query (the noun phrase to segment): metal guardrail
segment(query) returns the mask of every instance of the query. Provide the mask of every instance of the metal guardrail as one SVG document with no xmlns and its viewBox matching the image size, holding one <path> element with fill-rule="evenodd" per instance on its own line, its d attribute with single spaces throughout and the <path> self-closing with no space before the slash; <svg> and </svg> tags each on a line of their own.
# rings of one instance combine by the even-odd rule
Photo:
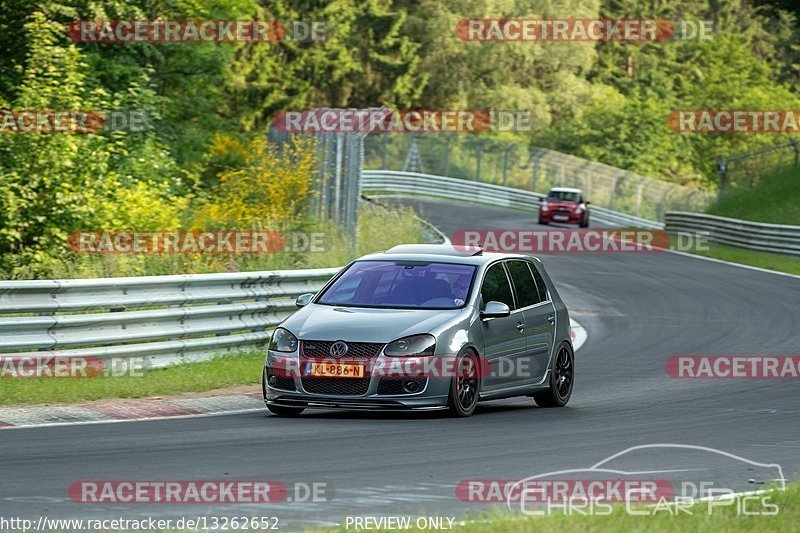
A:
<svg viewBox="0 0 800 533">
<path fill-rule="evenodd" d="M 381 170 L 364 170 L 362 174 L 362 193 L 383 192 L 441 197 L 456 200 L 511 208 L 533 212 L 537 212 L 542 199 L 545 195 L 515 188 L 448 177 L 412 172 Z M 596 220 L 616 225 L 639 227 L 651 229 L 663 229 L 663 224 L 642 218 L 591 205 L 591 216 Z"/>
<path fill-rule="evenodd" d="M 550 188 L 557 186 L 577 187 L 582 189 L 595 206 L 638 217 L 663 222 L 663 214 L 668 211 L 703 211 L 715 197 L 714 193 L 653 178 L 612 166 L 541 147 L 530 146 L 523 143 L 467 134 L 439 133 L 418 134 L 396 133 L 384 133 L 368 136 L 365 141 L 365 170 L 391 170 L 417 172 L 505 186 L 532 192 L 546 193 Z"/>
<path fill-rule="evenodd" d="M 796 139 L 791 139 L 774 145 L 762 147 L 757 149 L 724 157 L 717 158 L 716 163 L 719 179 L 718 189 L 722 193 L 729 185 L 754 188 L 760 176 L 764 176 L 783 168 L 793 165 L 796 167 L 800 161 L 800 141 Z"/>
<path fill-rule="evenodd" d="M 794 255 L 800 255 L 800 226 L 782 225 L 753 222 L 705 214 L 684 212 L 668 212 L 666 216 L 666 230 L 672 232 L 688 232 L 702 235 L 710 241 L 755 250 Z"/>
<path fill-rule="evenodd" d="M 146 367 L 156 368 L 180 361 L 206 360 L 214 354 L 258 348 L 269 338 L 270 330 L 296 309 L 294 299 L 302 293 L 318 291 L 339 269 L 338 268 L 305 270 L 67 280 L 19 281 L 0 281 L 0 354 L 7 356 L 76 356 L 106 358 L 142 356 Z"/>
</svg>

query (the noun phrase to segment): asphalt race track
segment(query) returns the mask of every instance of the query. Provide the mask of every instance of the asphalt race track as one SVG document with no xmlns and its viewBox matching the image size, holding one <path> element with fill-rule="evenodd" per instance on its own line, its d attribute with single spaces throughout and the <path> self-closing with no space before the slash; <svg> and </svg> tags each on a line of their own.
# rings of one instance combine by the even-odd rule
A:
<svg viewBox="0 0 800 533">
<path fill-rule="evenodd" d="M 800 477 L 800 381 L 765 379 L 694 380 L 669 378 L 664 368 L 667 357 L 679 355 L 799 355 L 800 279 L 668 253 L 586 253 L 541 256 L 576 319 L 585 326 L 590 337 L 576 357 L 576 382 L 572 401 L 565 409 L 541 409 L 528 398 L 483 403 L 471 419 L 450 419 L 434 414 L 388 414 L 311 411 L 296 419 L 284 419 L 262 413 L 141 422 L 8 430 L 0 432 L 0 506 L 5 516 L 91 517 L 278 516 L 282 529 L 341 523 L 347 515 L 462 516 L 490 508 L 487 504 L 464 503 L 456 497 L 454 486 L 462 479 L 513 480 L 563 469 L 585 468 L 636 445 L 668 443 L 710 447 L 761 463 L 779 464 L 787 480 Z M 252 479 L 328 483 L 330 501 L 310 503 L 287 502 L 266 506 L 76 505 L 66 495 L 71 482 L 88 479 L 225 480 Z M 657 472 L 661 478 L 678 479 L 689 476 L 741 490 L 758 490 L 775 478 L 768 470 L 696 449 L 656 449 L 640 451 L 619 460 L 627 468 Z M 448 235 L 459 229 L 536 228 L 535 216 L 509 210 L 430 200 L 394 200 L 412 206 Z"/>
</svg>

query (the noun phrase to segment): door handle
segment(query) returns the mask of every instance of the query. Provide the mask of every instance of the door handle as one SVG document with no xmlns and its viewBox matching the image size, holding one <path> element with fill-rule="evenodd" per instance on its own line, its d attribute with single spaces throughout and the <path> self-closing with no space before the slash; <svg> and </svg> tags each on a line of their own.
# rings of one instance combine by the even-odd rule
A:
<svg viewBox="0 0 800 533">
<path fill-rule="evenodd" d="M 554 324 L 555 320 L 555 316 L 553 315 L 549 315 L 547 319 L 548 321 L 551 325 Z"/>
<path fill-rule="evenodd" d="M 524 324 L 523 322 L 518 322 L 516 325 L 516 327 L 521 333 L 524 329 Z"/>
</svg>

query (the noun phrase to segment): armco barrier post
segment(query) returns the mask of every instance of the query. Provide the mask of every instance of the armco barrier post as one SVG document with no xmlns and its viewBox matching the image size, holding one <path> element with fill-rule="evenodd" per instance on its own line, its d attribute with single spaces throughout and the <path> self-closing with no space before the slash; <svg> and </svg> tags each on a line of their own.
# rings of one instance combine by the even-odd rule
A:
<svg viewBox="0 0 800 533">
<path fill-rule="evenodd" d="M 445 134 L 445 141 L 443 163 L 443 175 L 447 176 L 449 175 L 450 157 L 450 151 L 452 138 L 452 134 Z M 386 168 L 384 165 L 382 168 Z"/>
<path fill-rule="evenodd" d="M 614 176 L 613 181 L 611 188 L 608 208 L 609 210 L 613 210 L 614 206 L 614 201 L 619 178 Z"/>
<path fill-rule="evenodd" d="M 727 168 L 727 162 L 721 158 L 717 158 L 716 161 L 719 177 L 719 192 L 723 191 L 725 187 Z"/>
</svg>

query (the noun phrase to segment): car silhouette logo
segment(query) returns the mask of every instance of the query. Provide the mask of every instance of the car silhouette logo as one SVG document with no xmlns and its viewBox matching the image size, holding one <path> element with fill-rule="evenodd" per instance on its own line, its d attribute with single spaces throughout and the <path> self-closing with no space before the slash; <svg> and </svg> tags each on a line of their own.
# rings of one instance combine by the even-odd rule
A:
<svg viewBox="0 0 800 533">
<path fill-rule="evenodd" d="M 341 357 L 347 354 L 349 347 L 345 342 L 341 341 L 337 341 L 332 344 L 329 350 L 330 355 L 334 357 Z"/>
</svg>

